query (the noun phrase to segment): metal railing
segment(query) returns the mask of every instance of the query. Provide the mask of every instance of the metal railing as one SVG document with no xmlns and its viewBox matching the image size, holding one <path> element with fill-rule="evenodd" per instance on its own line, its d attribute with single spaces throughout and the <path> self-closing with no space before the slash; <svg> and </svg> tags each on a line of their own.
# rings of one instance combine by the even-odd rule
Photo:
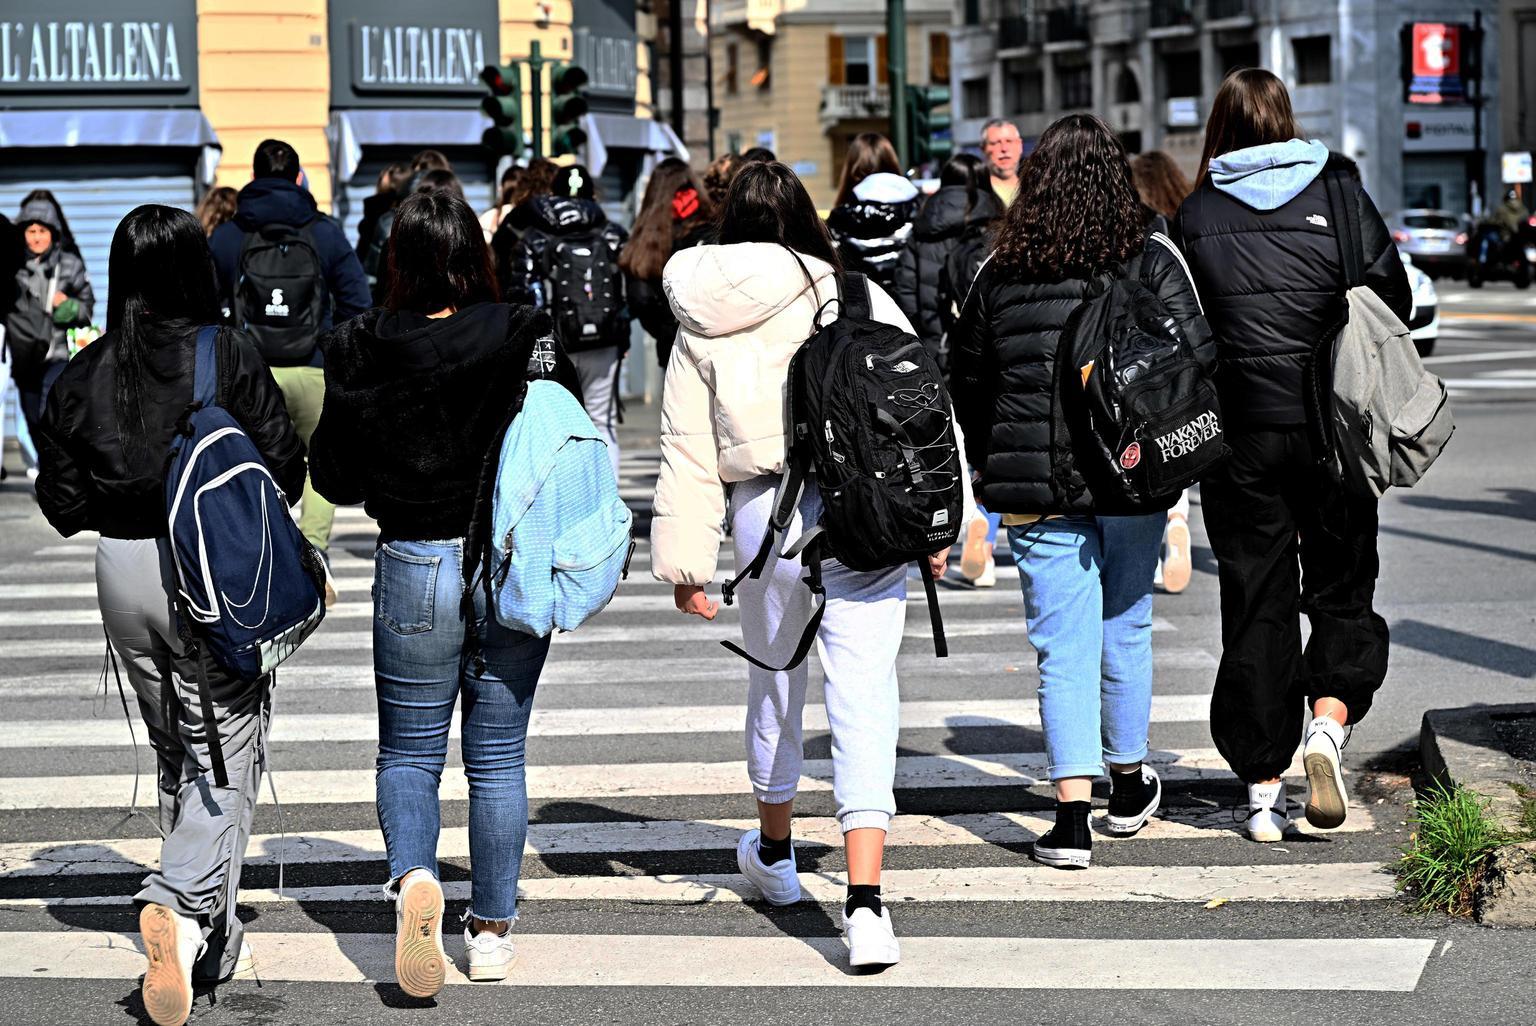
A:
<svg viewBox="0 0 1536 1026">
<path fill-rule="evenodd" d="M 1253 17 L 1253 0 L 1207 0 L 1207 18 L 1214 21 L 1247 18 Z"/>
<path fill-rule="evenodd" d="M 1072 3 L 1051 8 L 1045 14 L 1045 41 L 1052 42 L 1087 41 L 1090 37 L 1090 14 L 1086 4 Z"/>
<path fill-rule="evenodd" d="M 846 119 L 878 118 L 888 116 L 890 111 L 890 100 L 888 88 L 884 85 L 832 85 L 823 87 L 819 116 L 823 125 L 827 126 Z"/>
<path fill-rule="evenodd" d="M 1003 49 L 1019 48 L 1034 45 L 1039 41 L 1034 19 L 1026 15 L 1015 14 L 1001 17 L 999 28 L 999 47 Z"/>
</svg>

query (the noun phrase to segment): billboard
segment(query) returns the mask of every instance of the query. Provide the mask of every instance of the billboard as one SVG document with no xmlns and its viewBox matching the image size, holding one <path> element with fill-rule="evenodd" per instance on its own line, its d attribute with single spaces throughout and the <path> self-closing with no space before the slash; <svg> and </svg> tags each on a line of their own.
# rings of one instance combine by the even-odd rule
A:
<svg viewBox="0 0 1536 1026">
<path fill-rule="evenodd" d="M 1464 61 L 1465 26 L 1455 24 L 1427 23 L 1413 23 L 1409 28 L 1409 48 L 1408 61 L 1410 68 L 1408 99 L 1410 103 L 1425 104 L 1461 103 L 1466 99 Z"/>
</svg>

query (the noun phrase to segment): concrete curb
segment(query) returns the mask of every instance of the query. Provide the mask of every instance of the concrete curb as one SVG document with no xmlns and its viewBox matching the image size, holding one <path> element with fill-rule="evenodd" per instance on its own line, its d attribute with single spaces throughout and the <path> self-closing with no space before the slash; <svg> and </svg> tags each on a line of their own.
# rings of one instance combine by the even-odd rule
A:
<svg viewBox="0 0 1536 1026">
<path fill-rule="evenodd" d="M 1489 810 L 1497 825 L 1512 834 L 1519 832 L 1523 803 L 1512 783 L 1536 788 L 1531 765 L 1506 752 L 1494 720 L 1503 717 L 1536 717 L 1536 703 L 1431 710 L 1424 713 L 1419 744 L 1422 764 L 1428 776 L 1446 785 L 1459 785 L 1490 800 Z M 1500 847 L 1492 856 L 1476 897 L 1477 921 L 1490 926 L 1536 928 L 1536 841 Z"/>
</svg>

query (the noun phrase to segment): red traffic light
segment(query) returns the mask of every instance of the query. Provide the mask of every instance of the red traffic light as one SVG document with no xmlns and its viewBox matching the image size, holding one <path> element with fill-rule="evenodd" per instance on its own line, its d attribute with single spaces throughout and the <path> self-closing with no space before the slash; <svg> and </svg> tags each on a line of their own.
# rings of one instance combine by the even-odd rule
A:
<svg viewBox="0 0 1536 1026">
<path fill-rule="evenodd" d="M 519 77 L 517 64 L 506 66 L 487 65 L 483 68 L 479 76 L 484 83 L 495 96 L 506 96 L 513 92 L 514 84 Z"/>
</svg>

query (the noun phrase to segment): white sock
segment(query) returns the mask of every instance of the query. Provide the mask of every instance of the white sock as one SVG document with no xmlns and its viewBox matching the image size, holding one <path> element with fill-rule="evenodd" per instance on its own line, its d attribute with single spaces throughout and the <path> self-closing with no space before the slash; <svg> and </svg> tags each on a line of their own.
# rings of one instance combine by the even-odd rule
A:
<svg viewBox="0 0 1536 1026">
<path fill-rule="evenodd" d="M 1283 813 L 1284 807 L 1284 782 L 1274 782 L 1276 783 L 1248 784 L 1249 805 L 1251 810 L 1274 808 Z"/>
</svg>

